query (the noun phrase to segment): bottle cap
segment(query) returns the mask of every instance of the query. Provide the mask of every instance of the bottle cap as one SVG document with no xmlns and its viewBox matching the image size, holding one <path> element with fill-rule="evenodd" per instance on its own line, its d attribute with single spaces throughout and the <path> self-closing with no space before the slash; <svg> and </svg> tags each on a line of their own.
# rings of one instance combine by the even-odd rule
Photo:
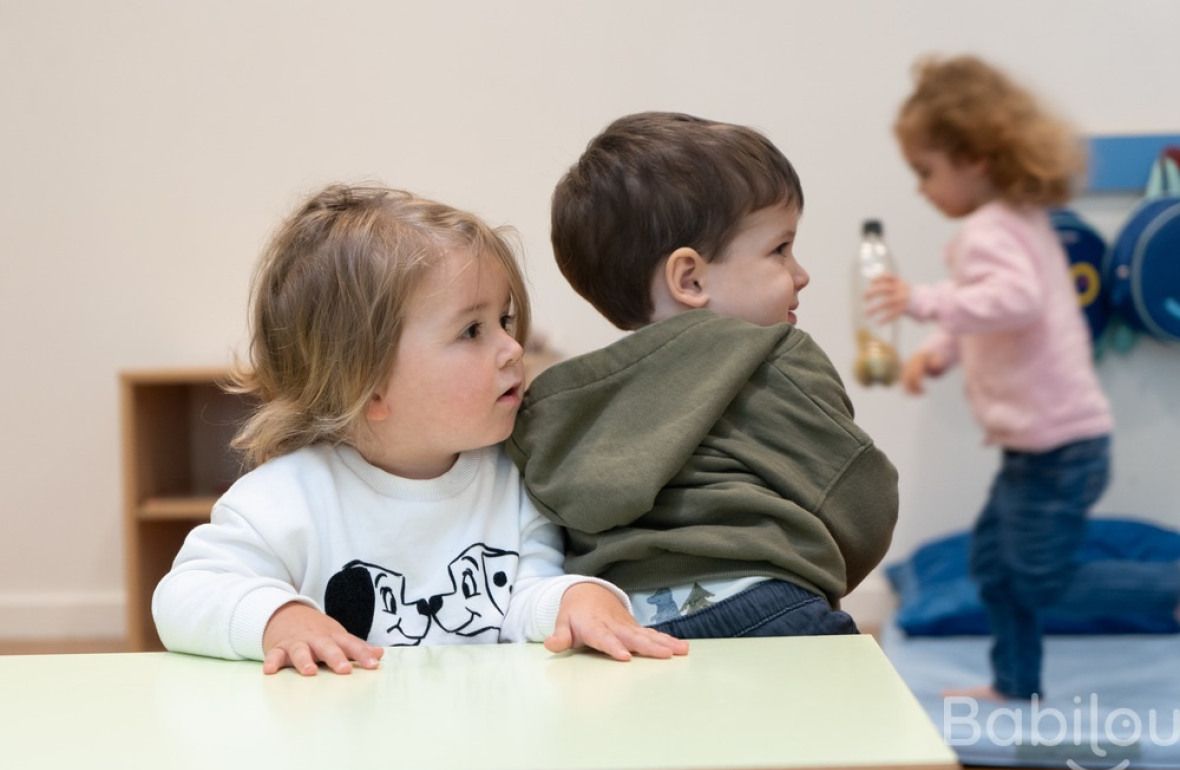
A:
<svg viewBox="0 0 1180 770">
<path fill-rule="evenodd" d="M 870 235 L 883 236 L 883 226 L 879 219 L 868 219 L 863 222 L 862 229 L 862 235 Z"/>
</svg>

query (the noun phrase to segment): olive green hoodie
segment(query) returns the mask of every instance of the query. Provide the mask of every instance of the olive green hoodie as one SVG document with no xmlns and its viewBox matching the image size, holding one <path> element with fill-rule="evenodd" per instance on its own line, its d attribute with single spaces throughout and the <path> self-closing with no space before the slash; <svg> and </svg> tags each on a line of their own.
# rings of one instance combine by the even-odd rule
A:
<svg viewBox="0 0 1180 770">
<path fill-rule="evenodd" d="M 698 309 L 646 327 L 608 347 L 551 367 L 540 375 L 526 395 L 507 449 L 523 473 L 527 491 L 543 513 L 568 530 L 567 571 L 605 577 L 627 591 L 647 591 L 709 579 L 761 576 L 783 579 L 827 596 L 833 604 L 860 582 L 883 557 L 891 540 L 898 507 L 896 470 L 854 421 L 851 404 L 829 359 L 807 334 L 787 324 L 760 327 Z"/>
</svg>

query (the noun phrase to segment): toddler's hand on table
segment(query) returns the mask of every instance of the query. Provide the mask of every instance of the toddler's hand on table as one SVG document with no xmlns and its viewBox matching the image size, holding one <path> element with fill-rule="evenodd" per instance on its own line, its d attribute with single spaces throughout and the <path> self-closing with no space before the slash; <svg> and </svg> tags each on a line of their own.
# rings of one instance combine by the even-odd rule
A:
<svg viewBox="0 0 1180 770">
<path fill-rule="evenodd" d="M 908 306 L 910 295 L 910 286 L 906 281 L 893 274 L 885 274 L 874 279 L 865 292 L 864 297 L 867 315 L 871 318 L 882 323 L 888 322 L 903 314 Z"/>
<path fill-rule="evenodd" d="M 365 641 L 347 632 L 339 622 L 314 608 L 298 602 L 291 602 L 279 608 L 271 617 L 264 631 L 263 644 L 264 655 L 263 674 L 273 674 L 285 667 L 292 667 L 303 676 L 314 676 L 318 670 L 317 662 L 323 662 L 337 674 L 350 674 L 353 659 L 365 668 L 376 669 L 384 652 L 383 648 L 370 645 Z"/>
<path fill-rule="evenodd" d="M 644 657 L 667 658 L 688 653 L 688 642 L 639 625 L 618 597 L 602 586 L 592 582 L 580 582 L 570 587 L 564 592 L 553 634 L 543 643 L 550 652 L 561 652 L 576 647 L 589 647 L 622 661 L 630 660 L 633 653 Z"/>
</svg>

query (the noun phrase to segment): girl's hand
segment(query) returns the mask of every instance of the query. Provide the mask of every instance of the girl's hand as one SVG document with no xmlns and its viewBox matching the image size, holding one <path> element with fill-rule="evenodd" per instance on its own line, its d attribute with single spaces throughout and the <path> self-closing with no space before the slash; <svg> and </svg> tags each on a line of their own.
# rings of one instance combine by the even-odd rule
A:
<svg viewBox="0 0 1180 770">
<path fill-rule="evenodd" d="M 544 643 L 545 648 L 554 653 L 584 646 L 598 650 L 620 661 L 630 660 L 633 653 L 646 657 L 665 658 L 689 653 L 687 642 L 638 624 L 624 605 L 615 595 L 601 585 L 582 581 L 571 586 L 564 593 L 553 633 Z"/>
<path fill-rule="evenodd" d="M 910 295 L 910 285 L 895 274 L 885 274 L 874 279 L 865 292 L 864 296 L 867 316 L 880 323 L 888 322 L 903 314 L 908 306 Z"/>
<path fill-rule="evenodd" d="M 318 669 L 317 662 L 323 662 L 337 674 L 349 674 L 353 668 L 350 660 L 356 660 L 363 668 L 376 669 L 384 652 L 383 648 L 373 646 L 346 631 L 338 621 L 311 607 L 295 601 L 279 608 L 271 617 L 264 631 L 263 644 L 264 653 L 263 674 L 273 674 L 285 667 L 292 667 L 303 676 L 314 676 Z"/>
<path fill-rule="evenodd" d="M 920 351 L 909 358 L 904 364 L 901 375 L 901 381 L 906 391 L 913 395 L 920 395 L 924 393 L 923 381 L 925 377 L 939 377 L 946 371 L 947 363 L 940 355 L 930 351 Z"/>
</svg>

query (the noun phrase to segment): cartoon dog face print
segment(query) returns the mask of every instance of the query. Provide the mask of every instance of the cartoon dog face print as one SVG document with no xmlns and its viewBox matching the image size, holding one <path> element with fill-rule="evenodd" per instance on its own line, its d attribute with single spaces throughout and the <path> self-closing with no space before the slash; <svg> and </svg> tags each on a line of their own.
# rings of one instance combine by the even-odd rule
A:
<svg viewBox="0 0 1180 770">
<path fill-rule="evenodd" d="M 354 560 L 348 563 L 328 581 L 325 591 L 324 605 L 326 613 L 341 623 L 348 632 L 375 645 L 382 646 L 416 646 L 430 629 L 432 608 L 427 601 L 407 601 L 405 594 L 405 579 L 403 575 L 375 564 Z"/>
<path fill-rule="evenodd" d="M 511 581 L 520 558 L 516 552 L 503 550 L 478 543 L 468 548 L 448 565 L 454 591 L 448 594 L 432 597 L 430 602 L 436 622 L 448 632 L 468 637 L 489 631 L 499 631 L 512 590 Z"/>
</svg>

